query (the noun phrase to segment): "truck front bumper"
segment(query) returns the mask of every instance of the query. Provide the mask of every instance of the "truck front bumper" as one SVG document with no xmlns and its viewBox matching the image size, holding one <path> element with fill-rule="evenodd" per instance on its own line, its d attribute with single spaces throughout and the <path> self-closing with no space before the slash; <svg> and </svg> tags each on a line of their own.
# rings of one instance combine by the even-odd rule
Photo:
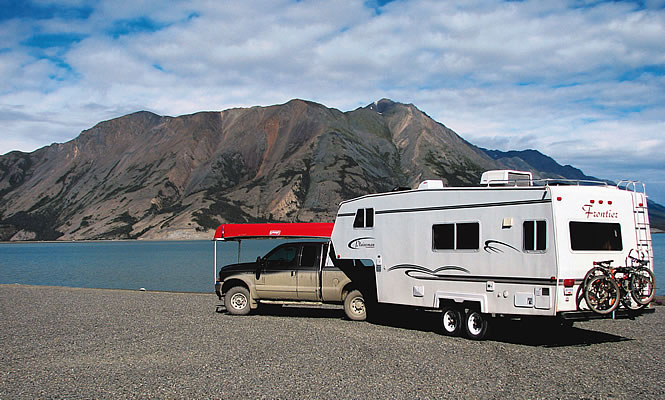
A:
<svg viewBox="0 0 665 400">
<path fill-rule="evenodd" d="M 222 283 L 219 281 L 218 280 L 215 284 L 215 292 L 220 300 L 221 300 L 223 296 L 221 291 L 222 289 Z"/>
</svg>

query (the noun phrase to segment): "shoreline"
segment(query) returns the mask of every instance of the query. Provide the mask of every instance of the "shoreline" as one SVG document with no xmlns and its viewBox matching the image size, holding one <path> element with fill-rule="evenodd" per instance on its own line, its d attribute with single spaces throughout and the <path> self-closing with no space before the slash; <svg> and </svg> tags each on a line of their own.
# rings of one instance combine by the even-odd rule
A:
<svg viewBox="0 0 665 400">
<path fill-rule="evenodd" d="M 175 242 L 198 241 L 214 241 L 214 239 L 207 239 L 195 238 L 185 239 L 181 238 L 177 239 L 170 238 L 154 239 L 145 239 L 139 238 L 137 239 L 89 239 L 67 240 L 50 240 L 46 241 L 34 240 L 8 241 L 0 241 L 0 244 L 25 244 L 48 243 L 100 243 L 123 242 Z M 665 231 L 656 229 L 651 231 L 652 235 L 665 235 Z M 211 236 L 214 236 L 214 231 L 212 231 Z"/>
<path fill-rule="evenodd" d="M 69 286 L 47 285 L 32 284 L 12 283 L 0 283 L 0 287 L 5 286 L 15 287 L 36 288 L 66 289 L 81 290 L 92 290 L 109 291 L 132 292 L 159 293 L 202 295 L 215 295 L 214 289 L 209 292 L 181 291 L 159 290 L 149 290 L 114 288 L 105 288 L 87 287 Z"/>
</svg>

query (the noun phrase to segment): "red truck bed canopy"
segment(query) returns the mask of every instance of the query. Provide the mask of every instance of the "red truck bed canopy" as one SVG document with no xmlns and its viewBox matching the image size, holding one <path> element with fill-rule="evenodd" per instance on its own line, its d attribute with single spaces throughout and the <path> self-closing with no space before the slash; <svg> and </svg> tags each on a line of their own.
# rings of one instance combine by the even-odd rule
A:
<svg viewBox="0 0 665 400">
<path fill-rule="evenodd" d="M 214 236 L 214 240 L 237 240 L 251 238 L 330 238 L 333 229 L 334 223 L 257 223 L 253 224 L 223 224 L 218 227 Z"/>
</svg>

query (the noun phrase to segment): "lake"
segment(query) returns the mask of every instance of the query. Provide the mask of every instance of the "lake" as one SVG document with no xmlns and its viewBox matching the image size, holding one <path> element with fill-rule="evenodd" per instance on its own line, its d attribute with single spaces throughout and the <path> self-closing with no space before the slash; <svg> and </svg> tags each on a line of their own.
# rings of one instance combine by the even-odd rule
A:
<svg viewBox="0 0 665 400">
<path fill-rule="evenodd" d="M 11 283 L 96 288 L 138 289 L 192 292 L 212 292 L 214 288 L 213 261 L 213 241 L 101 241 L 97 242 L 33 243 L 0 243 L 0 283 Z M 665 295 L 665 240 L 665 234 L 652 235 L 655 258 L 655 272 L 657 284 L 657 295 Z M 285 240 L 245 240 L 242 245 L 241 262 L 252 261 Z M 238 262 L 237 242 L 218 242 L 218 266 Z"/>
</svg>

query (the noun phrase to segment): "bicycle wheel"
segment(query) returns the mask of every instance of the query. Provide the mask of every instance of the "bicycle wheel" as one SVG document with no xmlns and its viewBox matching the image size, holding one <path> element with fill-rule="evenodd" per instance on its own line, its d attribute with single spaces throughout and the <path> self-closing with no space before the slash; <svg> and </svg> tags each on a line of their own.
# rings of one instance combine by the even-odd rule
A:
<svg viewBox="0 0 665 400">
<path fill-rule="evenodd" d="M 585 299 L 587 304 L 590 308 L 593 311 L 600 314 L 607 314 L 613 311 L 618 307 L 620 299 L 620 290 L 616 282 L 612 279 L 603 275 L 601 276 L 595 276 L 590 280 L 585 288 Z"/>
<path fill-rule="evenodd" d="M 638 303 L 630 292 L 625 292 L 624 290 L 623 295 L 621 299 L 621 303 L 626 309 L 633 310 L 639 310 L 645 307 L 647 305 Z"/>
<path fill-rule="evenodd" d="M 653 272 L 648 267 L 638 267 L 632 274 L 630 292 L 636 302 L 642 305 L 646 305 L 653 300 L 655 293 L 655 278 Z"/>
<path fill-rule="evenodd" d="M 595 266 L 596 267 L 591 268 L 586 274 L 582 282 L 582 287 L 586 287 L 588 283 L 593 277 L 598 276 L 609 276 L 607 270 L 603 268 Z"/>
</svg>

